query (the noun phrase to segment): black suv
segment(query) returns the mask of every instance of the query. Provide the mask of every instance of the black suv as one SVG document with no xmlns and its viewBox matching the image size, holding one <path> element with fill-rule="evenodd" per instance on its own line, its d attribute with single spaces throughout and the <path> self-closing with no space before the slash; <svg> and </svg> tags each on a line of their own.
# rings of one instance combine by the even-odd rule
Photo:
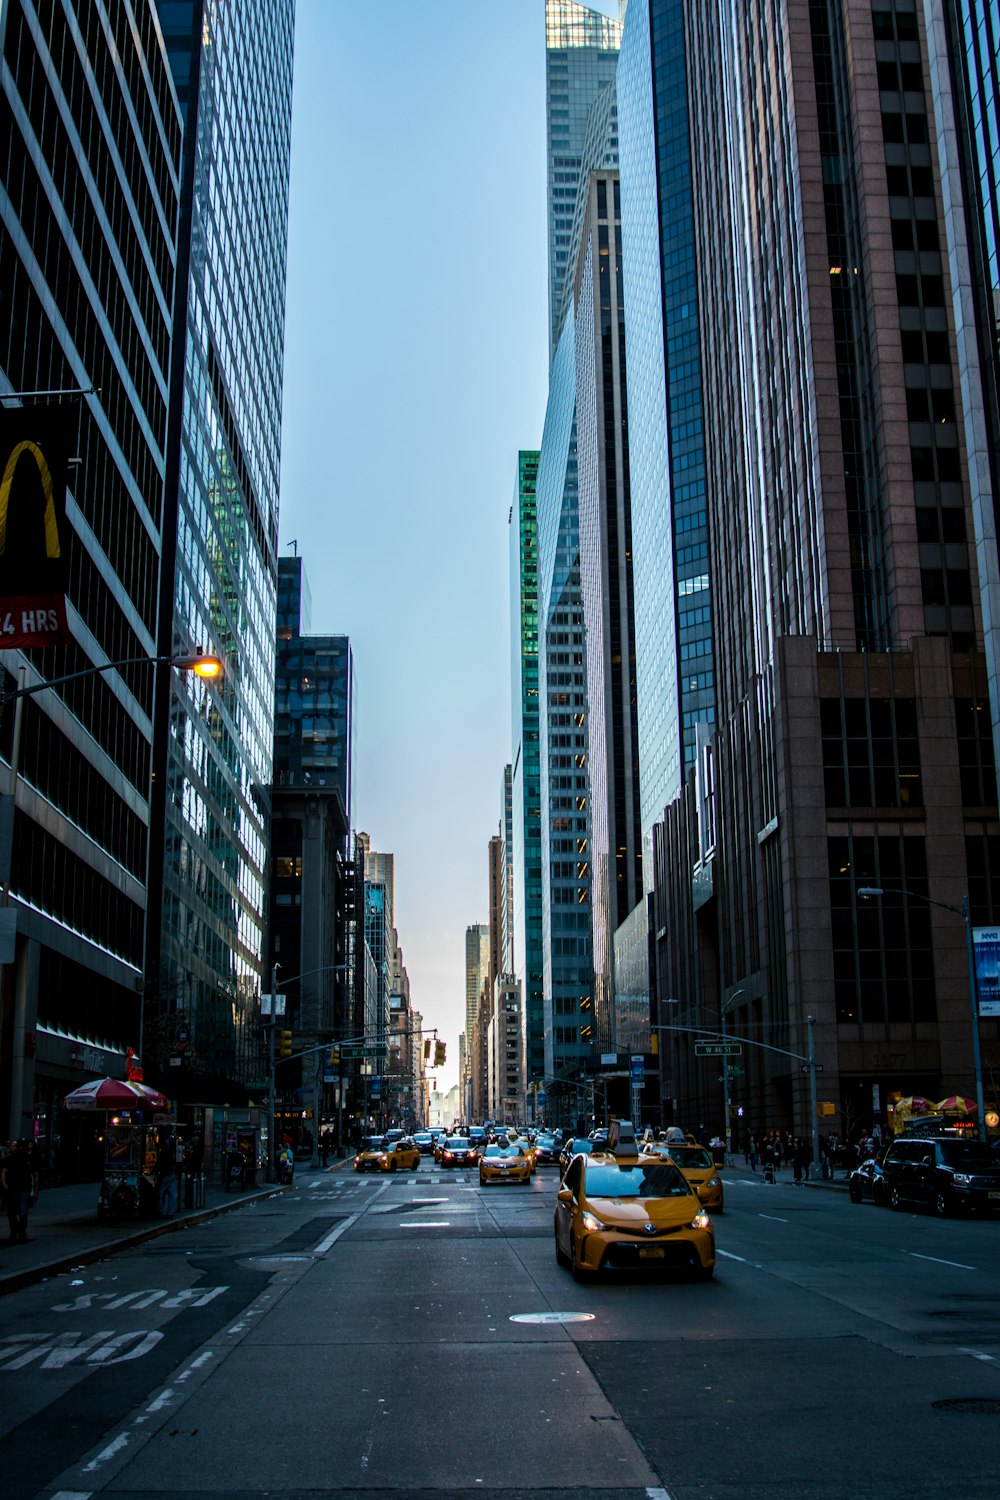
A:
<svg viewBox="0 0 1000 1500">
<path fill-rule="evenodd" d="M 901 1137 L 891 1143 L 882 1164 L 889 1202 L 895 1210 L 909 1203 L 926 1206 L 940 1216 L 973 1209 L 1000 1212 L 1000 1162 L 985 1143 L 950 1138 L 925 1138 Z"/>
</svg>

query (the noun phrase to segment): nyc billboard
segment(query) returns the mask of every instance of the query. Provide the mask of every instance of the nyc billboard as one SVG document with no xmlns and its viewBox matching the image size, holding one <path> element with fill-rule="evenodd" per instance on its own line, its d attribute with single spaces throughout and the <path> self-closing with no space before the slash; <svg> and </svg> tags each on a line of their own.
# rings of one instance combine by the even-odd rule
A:
<svg viewBox="0 0 1000 1500">
<path fill-rule="evenodd" d="M 71 639 L 66 616 L 66 547 L 68 536 L 65 508 L 69 430 L 67 422 L 71 407 L 37 406 L 0 410 L 0 641 L 4 646 L 28 647 L 58 644 Z"/>
</svg>

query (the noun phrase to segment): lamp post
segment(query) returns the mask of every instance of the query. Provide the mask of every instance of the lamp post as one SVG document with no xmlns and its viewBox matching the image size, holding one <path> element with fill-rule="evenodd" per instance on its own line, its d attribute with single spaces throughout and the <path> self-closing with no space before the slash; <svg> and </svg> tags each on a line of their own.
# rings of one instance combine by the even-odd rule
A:
<svg viewBox="0 0 1000 1500">
<path fill-rule="evenodd" d="M 731 1105 L 728 1054 L 722 1057 L 722 1073 L 724 1116 L 724 1135 L 727 1154 L 732 1154 L 731 1127 Z M 720 1009 L 701 1005 L 700 1009 L 709 1011 L 720 1020 L 720 1032 L 723 1042 L 728 1041 L 727 1020 L 727 1011 L 733 1007 L 736 1001 L 748 993 L 745 989 L 740 988 L 733 992 Z M 667 997 L 667 1005 L 677 1005 L 681 1003 L 677 997 Z"/>
<path fill-rule="evenodd" d="M 882 887 L 866 886 L 858 888 L 857 895 L 862 899 L 880 898 L 886 894 L 897 894 L 912 897 L 951 912 L 963 919 L 966 931 L 966 951 L 971 1011 L 971 1034 L 977 1110 L 977 1133 L 981 1139 L 986 1140 L 985 1111 L 979 1021 L 978 989 L 971 918 L 968 896 L 963 894 L 961 906 L 941 901 L 903 887 Z"/>
<path fill-rule="evenodd" d="M 18 667 L 18 687 L 0 693 L 0 714 L 11 701 L 16 705 L 8 777 L 8 796 L 10 800 L 9 830 L 12 834 L 17 797 L 24 700 L 55 687 L 126 667 L 168 665 L 207 679 L 216 679 L 224 673 L 224 666 L 220 657 L 199 651 L 194 653 L 124 658 L 90 666 L 70 673 L 28 684 L 26 663 Z M 24 1092 L 24 1045 L 28 1027 L 28 985 L 21 984 L 15 997 L 11 1060 L 11 1090 L 9 1120 L 10 1135 L 16 1138 L 23 1133 Z M 1 906 L 5 912 L 10 909 L 11 854 L 8 850 Z M 9 924 L 9 947 L 4 951 L 12 954 L 0 967 L 13 962 L 13 914 L 3 921 Z M 142 1050 L 142 1019 L 140 1011 L 139 1054 Z"/>
</svg>

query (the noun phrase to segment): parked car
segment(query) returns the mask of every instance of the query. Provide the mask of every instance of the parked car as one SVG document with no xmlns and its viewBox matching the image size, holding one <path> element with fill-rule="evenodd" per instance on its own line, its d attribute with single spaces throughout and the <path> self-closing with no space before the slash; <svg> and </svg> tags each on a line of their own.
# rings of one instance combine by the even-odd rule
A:
<svg viewBox="0 0 1000 1500">
<path fill-rule="evenodd" d="M 899 1210 L 909 1203 L 929 1208 L 940 1216 L 967 1211 L 1000 1212 L 1000 1162 L 988 1146 L 980 1142 L 946 1138 L 926 1138 L 902 1137 L 892 1141 L 886 1153 L 882 1165 L 890 1206 Z"/>
<path fill-rule="evenodd" d="M 877 1206 L 886 1207 L 889 1202 L 888 1190 L 881 1164 L 876 1158 L 870 1158 L 857 1166 L 849 1175 L 849 1199 L 855 1204 L 869 1199 Z"/>
</svg>

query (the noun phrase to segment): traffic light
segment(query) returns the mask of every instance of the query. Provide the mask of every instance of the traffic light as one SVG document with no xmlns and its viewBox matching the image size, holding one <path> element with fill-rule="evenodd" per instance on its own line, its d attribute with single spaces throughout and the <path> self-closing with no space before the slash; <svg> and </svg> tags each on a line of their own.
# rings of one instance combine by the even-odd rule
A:
<svg viewBox="0 0 1000 1500">
<path fill-rule="evenodd" d="M 423 1044 L 423 1057 L 425 1063 L 429 1062 L 431 1053 L 431 1043 L 430 1039 L 426 1039 Z"/>
<path fill-rule="evenodd" d="M 444 1067 L 446 1059 L 446 1044 L 441 1041 L 436 1041 L 434 1045 L 434 1068 Z"/>
<path fill-rule="evenodd" d="M 287 1029 L 280 1029 L 277 1034 L 278 1040 L 278 1046 L 277 1055 L 279 1059 L 290 1058 L 292 1051 L 292 1031 Z"/>
<path fill-rule="evenodd" d="M 329 1046 L 327 1053 L 327 1068 L 334 1069 L 340 1066 L 340 1048 L 338 1044 L 334 1044 Z"/>
</svg>

